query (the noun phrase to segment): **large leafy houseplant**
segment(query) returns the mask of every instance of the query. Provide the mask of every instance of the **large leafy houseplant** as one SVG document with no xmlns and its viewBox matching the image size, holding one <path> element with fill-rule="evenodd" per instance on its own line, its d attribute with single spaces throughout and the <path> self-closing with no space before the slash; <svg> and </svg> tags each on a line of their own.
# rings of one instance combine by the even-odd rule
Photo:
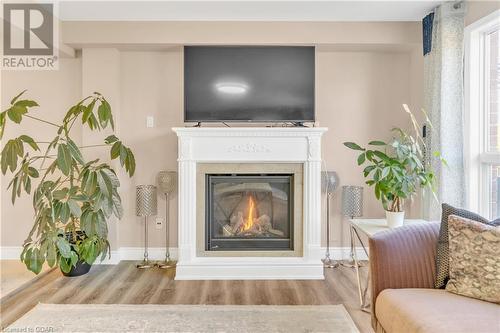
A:
<svg viewBox="0 0 500 333">
<path fill-rule="evenodd" d="M 24 244 L 21 259 L 31 271 L 37 274 L 41 271 L 43 263 L 47 262 L 50 267 L 57 265 L 66 274 L 79 263 L 85 262 L 90 265 L 100 256 L 102 261 L 109 252 L 108 231 L 107 221 L 113 216 L 121 220 L 123 212 L 120 196 L 118 190 L 120 183 L 112 167 L 98 159 L 87 161 L 82 154 L 81 148 L 105 146 L 110 148 L 111 159 L 118 159 L 130 177 L 135 172 L 135 160 L 132 151 L 127 147 L 114 135 L 107 136 L 102 145 L 78 146 L 71 136 L 75 124 L 78 120 L 92 131 L 99 131 L 110 127 L 114 132 L 114 123 L 111 108 L 104 96 L 96 92 L 80 101 L 69 109 L 60 124 L 55 123 L 32 115 L 31 108 L 38 107 L 38 103 L 32 100 L 22 99 L 24 92 L 13 98 L 8 109 L 0 113 L 0 140 L 9 121 L 19 124 L 26 118 L 31 118 L 55 129 L 56 135 L 51 141 L 41 142 L 25 134 L 7 141 L 1 152 L 1 171 L 4 176 L 8 171 L 13 175 L 8 187 L 11 191 L 12 204 L 22 192 L 33 194 L 34 224 Z M 32 191 L 32 186 L 36 181 L 37 185 Z M 41 145 L 46 146 L 42 152 Z"/>
<path fill-rule="evenodd" d="M 420 125 L 406 104 L 402 106 L 409 115 L 413 126 L 414 133 L 409 133 L 399 128 L 392 128 L 393 137 L 389 142 L 379 141 L 370 141 L 367 147 L 363 147 L 353 142 L 344 142 L 345 146 L 353 150 L 360 152 L 357 158 L 357 165 L 364 165 L 363 174 L 367 185 L 373 187 L 376 198 L 380 200 L 386 212 L 393 213 L 403 212 L 404 201 L 413 197 L 419 188 L 427 188 L 434 194 L 436 185 L 435 176 L 424 154 L 426 147 L 425 141 L 421 136 L 419 132 Z M 428 124 L 433 128 L 424 112 Z M 440 158 L 439 153 L 434 154 Z M 446 162 L 441 158 L 442 163 Z"/>
</svg>

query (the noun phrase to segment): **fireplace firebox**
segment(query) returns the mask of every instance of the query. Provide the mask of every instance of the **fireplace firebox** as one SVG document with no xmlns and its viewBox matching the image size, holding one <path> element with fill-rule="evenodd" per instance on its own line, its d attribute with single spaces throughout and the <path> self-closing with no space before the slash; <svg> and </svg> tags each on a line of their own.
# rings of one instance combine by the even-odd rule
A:
<svg viewBox="0 0 500 333">
<path fill-rule="evenodd" d="M 294 174 L 205 174 L 206 183 L 205 228 L 205 251 L 257 251 L 262 250 L 273 251 L 293 250 L 293 190 Z"/>
</svg>

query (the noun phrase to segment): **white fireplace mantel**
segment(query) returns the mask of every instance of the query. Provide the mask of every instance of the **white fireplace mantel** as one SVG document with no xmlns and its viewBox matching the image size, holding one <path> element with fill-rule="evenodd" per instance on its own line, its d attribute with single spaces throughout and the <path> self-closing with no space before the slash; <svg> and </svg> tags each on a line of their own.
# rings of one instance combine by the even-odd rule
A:
<svg viewBox="0 0 500 333">
<path fill-rule="evenodd" d="M 183 280 L 206 279 L 324 279 L 320 248 L 321 234 L 321 137 L 328 128 L 294 128 L 272 127 L 212 128 L 172 128 L 178 137 L 179 198 L 178 203 L 178 242 L 179 250 L 176 274 L 176 279 Z M 196 203 L 197 163 L 236 163 L 303 163 L 303 253 L 301 257 L 219 257 L 198 256 L 196 246 L 196 210 L 198 206 Z"/>
</svg>

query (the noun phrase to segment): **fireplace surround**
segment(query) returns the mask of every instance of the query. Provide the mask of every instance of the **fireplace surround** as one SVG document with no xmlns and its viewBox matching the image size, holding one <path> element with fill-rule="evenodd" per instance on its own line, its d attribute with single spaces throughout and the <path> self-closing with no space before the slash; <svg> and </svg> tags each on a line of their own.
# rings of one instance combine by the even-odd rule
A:
<svg viewBox="0 0 500 333">
<path fill-rule="evenodd" d="M 327 128 L 265 128 L 257 127 L 235 128 L 209 128 L 173 128 L 178 137 L 179 204 L 178 211 L 178 244 L 179 248 L 176 280 L 205 279 L 324 279 L 321 257 L 321 137 Z M 211 205 L 210 191 L 220 199 L 231 194 L 231 201 L 224 203 L 224 213 L 206 207 Z M 239 246 L 229 246 L 227 242 L 234 236 Z M 210 222 L 216 222 L 220 226 L 212 228 Z M 270 247 L 261 243 L 271 239 Z M 215 217 L 220 222 L 210 221 Z M 213 241 L 219 247 L 213 248 Z"/>
<path fill-rule="evenodd" d="M 303 165 L 299 163 L 231 163 L 223 162 L 221 163 L 197 163 L 196 174 L 196 199 L 197 203 L 196 226 L 196 256 L 203 257 L 302 257 L 303 250 Z M 249 234 L 243 230 L 239 232 L 237 223 L 248 224 L 248 218 L 250 199 L 260 207 L 255 207 L 254 214 L 260 214 L 253 220 L 262 224 L 270 223 L 275 236 L 265 239 L 265 235 L 255 235 Z M 232 200 L 221 207 L 228 212 L 211 211 L 210 207 L 211 203 L 210 192 L 216 189 L 210 186 L 211 181 L 215 186 L 222 185 L 219 194 L 234 194 Z M 211 236 L 218 236 L 217 233 L 228 236 L 215 237 L 215 244 L 220 246 L 215 248 L 207 246 Z M 274 202 L 269 202 L 271 188 L 274 187 Z M 239 248 L 226 245 L 239 241 Z M 287 210 L 283 206 L 283 199 L 287 196 Z M 217 223 L 216 229 L 209 230 L 213 222 Z M 258 233 L 258 226 L 254 226 L 253 231 Z M 229 233 L 235 233 L 234 238 L 230 238 Z M 278 237 L 279 231 L 284 233 L 282 237 Z M 267 215 L 270 219 L 268 220 L 261 215 Z M 239 221 L 239 212 L 243 221 Z M 216 218 L 219 222 L 212 220 Z M 273 208 L 271 203 L 275 204 Z"/>
</svg>

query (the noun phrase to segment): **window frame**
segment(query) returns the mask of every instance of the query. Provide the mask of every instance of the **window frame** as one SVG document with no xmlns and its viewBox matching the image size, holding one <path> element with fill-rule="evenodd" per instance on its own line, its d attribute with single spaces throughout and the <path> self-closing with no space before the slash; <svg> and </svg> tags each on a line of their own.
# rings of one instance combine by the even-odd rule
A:
<svg viewBox="0 0 500 333">
<path fill-rule="evenodd" d="M 464 61 L 464 141 L 465 145 L 464 149 L 466 178 L 466 202 L 468 209 L 475 211 L 484 216 L 490 216 L 490 203 L 491 183 L 490 166 L 500 164 L 500 152 L 490 152 L 487 147 L 489 131 L 487 120 L 489 106 L 486 102 L 489 87 L 486 83 L 489 77 L 486 70 L 489 54 L 486 48 L 486 39 L 488 34 L 500 28 L 500 9 L 466 27 L 464 37 L 465 44 Z"/>
</svg>

